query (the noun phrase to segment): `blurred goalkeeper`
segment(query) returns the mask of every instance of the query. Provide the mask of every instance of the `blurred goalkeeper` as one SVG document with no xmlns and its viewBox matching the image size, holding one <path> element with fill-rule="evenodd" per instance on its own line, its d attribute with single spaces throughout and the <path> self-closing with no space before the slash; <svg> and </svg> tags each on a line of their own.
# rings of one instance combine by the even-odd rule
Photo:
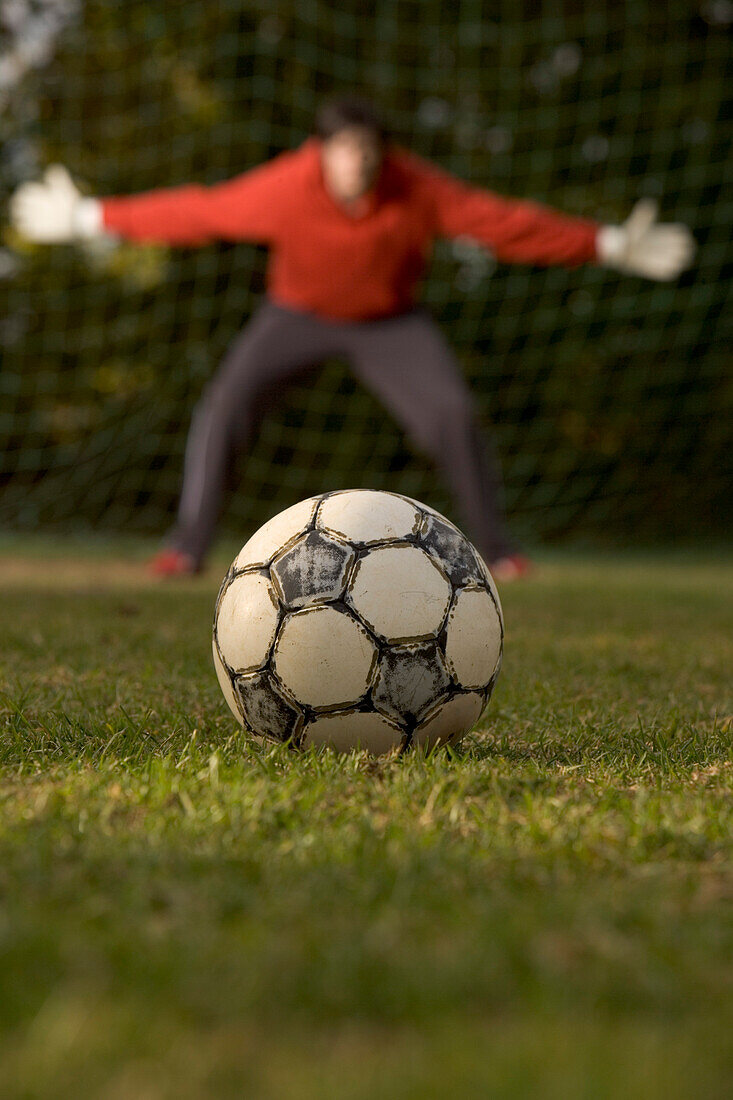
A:
<svg viewBox="0 0 733 1100">
<path fill-rule="evenodd" d="M 62 166 L 49 168 L 42 182 L 22 184 L 11 199 L 12 222 L 24 236 L 41 243 L 67 242 L 108 234 L 134 241 L 199 247 L 217 239 L 262 243 L 270 246 L 267 299 L 232 345 L 195 409 L 188 437 L 177 523 L 151 567 L 158 575 L 186 575 L 200 570 L 213 537 L 227 475 L 236 453 L 249 446 L 266 405 L 303 369 L 328 357 L 346 358 L 357 378 L 379 399 L 417 447 L 435 463 L 448 485 L 468 533 L 499 580 L 521 575 L 529 565 L 510 540 L 502 513 L 498 469 L 480 431 L 476 409 L 454 353 L 427 312 L 416 303 L 416 291 L 436 237 L 468 237 L 489 247 L 500 261 L 571 266 L 592 262 L 651 279 L 673 280 L 691 263 L 695 242 L 686 226 L 656 224 L 656 205 L 642 199 L 623 226 L 604 226 L 469 185 L 391 143 L 372 105 L 359 99 L 340 99 L 325 104 L 317 114 L 314 136 L 299 147 L 232 179 L 210 187 L 186 186 L 100 200 L 81 195 Z"/>
</svg>

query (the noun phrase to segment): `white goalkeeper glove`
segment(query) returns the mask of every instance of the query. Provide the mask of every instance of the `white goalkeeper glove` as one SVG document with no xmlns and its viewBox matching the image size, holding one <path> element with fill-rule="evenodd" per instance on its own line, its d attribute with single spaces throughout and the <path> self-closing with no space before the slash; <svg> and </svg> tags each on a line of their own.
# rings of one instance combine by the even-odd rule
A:
<svg viewBox="0 0 733 1100">
<path fill-rule="evenodd" d="M 597 238 L 597 255 L 600 263 L 624 273 L 637 275 L 660 281 L 672 281 L 691 265 L 696 249 L 694 237 L 688 227 L 680 223 L 657 224 L 658 206 L 654 199 L 641 199 L 635 205 L 628 219 L 620 226 L 604 226 L 599 230 Z"/>
<path fill-rule="evenodd" d="M 17 188 L 10 200 L 10 215 L 13 226 L 24 237 L 32 241 L 45 244 L 62 243 L 93 238 L 104 233 L 101 204 L 94 198 L 83 197 L 73 182 L 67 170 L 62 165 L 52 165 L 46 170 L 42 182 L 27 182 Z"/>
</svg>

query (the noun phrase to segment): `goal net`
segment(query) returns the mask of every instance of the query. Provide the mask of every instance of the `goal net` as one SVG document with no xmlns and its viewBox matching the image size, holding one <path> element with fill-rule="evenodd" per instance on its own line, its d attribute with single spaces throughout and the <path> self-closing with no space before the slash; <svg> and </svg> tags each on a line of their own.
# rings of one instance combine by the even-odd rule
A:
<svg viewBox="0 0 733 1100">
<path fill-rule="evenodd" d="M 726 264 L 733 204 L 729 153 L 731 1 L 459 0 L 221 0 L 207 5 L 188 0 L 5 0 L 0 13 L 0 189 L 4 197 L 51 162 L 62 162 L 88 194 L 119 194 L 194 181 L 213 183 L 255 165 L 307 136 L 317 102 L 330 93 L 352 91 L 375 97 L 400 140 L 466 180 L 608 222 L 622 222 L 639 196 L 657 197 L 663 218 L 692 225 L 700 246 L 696 267 L 674 284 L 654 284 L 588 266 L 571 271 L 502 264 L 467 240 L 438 243 L 422 296 L 454 344 L 500 455 L 513 527 L 537 537 L 608 530 L 661 535 L 720 529 L 729 517 L 731 270 Z M 161 532 L 171 520 L 180 484 L 186 428 L 200 390 L 263 294 L 264 251 L 244 244 L 178 250 L 130 245 L 41 248 L 18 239 L 6 225 L 0 250 L 0 516 L 7 528 L 64 525 Z M 344 362 L 319 363 L 269 411 L 253 448 L 242 457 L 225 519 L 241 533 L 298 498 L 337 487 L 393 488 L 451 512 L 444 487 L 373 399 L 354 383 Z"/>
</svg>

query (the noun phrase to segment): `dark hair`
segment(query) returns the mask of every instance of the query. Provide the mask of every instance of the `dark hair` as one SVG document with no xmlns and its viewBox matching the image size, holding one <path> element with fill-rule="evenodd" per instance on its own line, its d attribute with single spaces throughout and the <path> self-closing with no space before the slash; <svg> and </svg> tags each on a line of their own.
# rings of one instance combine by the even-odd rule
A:
<svg viewBox="0 0 733 1100">
<path fill-rule="evenodd" d="M 327 140 L 344 129 L 356 126 L 370 130 L 383 144 L 387 139 L 387 131 L 377 108 L 369 100 L 354 96 L 344 96 L 328 100 L 319 107 L 315 116 L 314 133 L 323 140 Z"/>
</svg>

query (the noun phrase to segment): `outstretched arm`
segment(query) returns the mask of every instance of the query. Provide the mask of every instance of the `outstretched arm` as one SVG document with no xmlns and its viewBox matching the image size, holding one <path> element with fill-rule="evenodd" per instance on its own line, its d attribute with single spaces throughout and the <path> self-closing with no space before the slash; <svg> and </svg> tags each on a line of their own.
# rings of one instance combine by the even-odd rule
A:
<svg viewBox="0 0 733 1100">
<path fill-rule="evenodd" d="M 288 193 L 289 153 L 228 181 L 209 187 L 191 185 L 128 196 L 99 199 L 82 196 L 64 167 L 56 165 L 48 168 L 42 182 L 22 184 L 12 197 L 10 209 L 13 225 L 25 236 L 40 243 L 57 243 L 90 238 L 106 233 L 135 241 L 179 245 L 201 245 L 216 239 L 241 240 L 268 243 L 276 231 Z"/>
<path fill-rule="evenodd" d="M 507 198 L 465 184 L 437 170 L 427 169 L 438 233 L 448 237 L 467 236 L 490 247 L 500 260 L 546 265 L 559 264 L 570 266 L 592 261 L 623 272 L 660 280 L 673 280 L 691 264 L 695 250 L 694 238 L 686 226 L 679 224 L 656 224 L 657 208 L 651 200 L 640 200 L 623 226 L 605 226 L 591 220 L 570 216 L 536 203 Z"/>
<path fill-rule="evenodd" d="M 489 247 L 500 261 L 530 263 L 542 266 L 556 264 L 573 266 L 595 259 L 598 224 L 589 220 L 571 217 L 534 202 L 504 197 L 487 190 L 469 185 L 441 171 L 425 166 L 424 182 L 430 188 L 437 234 L 449 238 L 468 237 Z"/>
</svg>

